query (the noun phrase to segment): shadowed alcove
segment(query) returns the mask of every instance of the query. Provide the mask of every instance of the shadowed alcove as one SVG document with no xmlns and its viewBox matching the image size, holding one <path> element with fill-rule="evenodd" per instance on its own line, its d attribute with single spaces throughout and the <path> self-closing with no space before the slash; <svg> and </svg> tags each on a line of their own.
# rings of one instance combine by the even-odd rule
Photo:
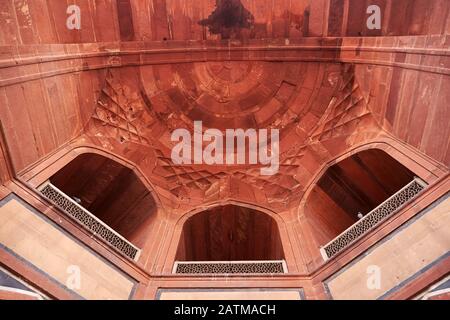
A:
<svg viewBox="0 0 450 320">
<path fill-rule="evenodd" d="M 305 204 L 304 213 L 309 223 L 313 227 L 318 244 L 323 245 L 331 240 L 359 220 L 358 215 L 361 217 L 366 215 L 413 180 L 415 175 L 400 163 L 383 151 L 376 149 L 372 149 L 357 153 L 328 168 L 311 192 Z"/>
<path fill-rule="evenodd" d="M 51 183 L 80 205 L 102 221 L 115 231 L 135 245 L 140 246 L 144 244 L 148 229 L 152 223 L 156 215 L 157 206 L 151 193 L 133 170 L 109 158 L 97 154 L 87 153 L 79 156 L 69 163 L 50 178 Z"/>
<path fill-rule="evenodd" d="M 278 227 L 276 221 L 270 216 L 262 212 L 256 210 L 234 205 L 227 205 L 214 208 L 197 214 L 188 219 L 184 224 L 178 249 L 177 258 L 178 261 L 241 261 L 264 260 L 279 260 L 284 259 L 284 256 Z"/>
</svg>

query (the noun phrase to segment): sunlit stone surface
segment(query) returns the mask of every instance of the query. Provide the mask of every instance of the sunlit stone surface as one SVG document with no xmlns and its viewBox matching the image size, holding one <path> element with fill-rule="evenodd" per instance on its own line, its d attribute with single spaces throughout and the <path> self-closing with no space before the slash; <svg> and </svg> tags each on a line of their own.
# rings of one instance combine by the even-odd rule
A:
<svg viewBox="0 0 450 320">
<path fill-rule="evenodd" d="M 373 0 L 380 10 L 380 29 L 369 28 L 368 19 L 376 19 L 362 0 L 191 0 L 79 0 L 80 26 L 63 0 L 0 1 L 0 215 L 6 215 L 11 200 L 20 204 L 23 215 L 32 214 L 45 219 L 49 226 L 29 225 L 34 235 L 58 224 L 63 232 L 54 240 L 48 232 L 33 242 L 13 238 L 12 223 L 0 233 L 0 264 L 34 285 L 29 289 L 43 297 L 60 299 L 114 297 L 142 299 L 206 297 L 211 288 L 229 288 L 221 293 L 214 291 L 214 298 L 226 297 L 239 288 L 255 289 L 231 294 L 239 298 L 265 297 L 297 299 L 358 298 L 358 291 L 367 281 L 359 256 L 366 255 L 373 265 L 383 265 L 386 279 L 396 279 L 396 270 L 403 271 L 400 277 L 363 297 L 408 299 L 423 294 L 450 269 L 449 257 L 440 254 L 450 248 L 449 233 L 441 225 L 448 215 L 448 202 L 443 202 L 449 189 L 450 139 L 450 57 L 450 2 L 446 0 Z M 262 162 L 238 164 L 174 164 L 172 132 L 184 128 L 194 136 L 194 121 L 202 121 L 202 130 L 215 129 L 225 136 L 227 129 L 279 130 L 278 150 L 280 167 L 274 175 L 261 175 Z M 71 288 L 61 277 L 70 266 L 70 257 L 46 261 L 33 257 L 34 272 L 24 267 L 23 252 L 64 252 L 59 239 L 79 241 L 77 255 L 96 253 L 98 265 L 123 280 L 125 287 L 117 288 L 104 279 L 91 279 L 99 288 Z M 324 261 L 319 249 L 416 178 L 426 186 L 422 193 L 331 259 Z M 199 275 L 173 276 L 175 261 L 273 261 L 284 260 L 288 275 L 216 275 L 208 281 L 198 281 Z M 108 241 L 106 236 L 96 235 L 91 230 L 107 230 L 76 220 L 40 193 L 39 187 L 49 181 L 95 217 L 88 223 L 105 223 L 127 241 Z M 410 264 L 402 265 L 380 244 L 388 238 Z M 415 221 L 424 233 L 410 238 L 401 235 L 399 227 Z M 135 262 L 127 258 L 119 244 L 128 241 L 140 250 Z M 364 274 L 356 281 L 352 269 Z M 343 271 L 345 275 L 333 282 L 334 276 Z M 433 230 L 440 230 L 440 237 L 432 237 Z M 434 299 L 449 296 L 444 292 Z M 207 141 L 197 148 L 207 148 Z"/>
</svg>

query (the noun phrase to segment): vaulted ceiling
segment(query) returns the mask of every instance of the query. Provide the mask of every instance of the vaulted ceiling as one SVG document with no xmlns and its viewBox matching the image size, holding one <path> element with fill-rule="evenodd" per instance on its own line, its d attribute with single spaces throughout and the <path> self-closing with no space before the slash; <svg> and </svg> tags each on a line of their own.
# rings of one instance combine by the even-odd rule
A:
<svg viewBox="0 0 450 320">
<path fill-rule="evenodd" d="M 341 64 L 327 63 L 214 62 L 208 63 L 178 64 L 121 69 L 109 71 L 92 117 L 87 126 L 86 135 L 95 143 L 133 160 L 144 167 L 155 184 L 170 192 L 173 196 L 183 198 L 212 199 L 220 197 L 224 190 L 237 183 L 243 186 L 236 192 L 247 193 L 265 203 L 289 203 L 305 185 L 305 173 L 310 171 L 304 157 L 317 157 L 316 161 L 321 163 L 320 156 L 312 149 L 323 148 L 317 144 L 334 136 L 352 135 L 360 123 L 365 123 L 367 132 L 379 130 L 354 79 L 353 68 Z M 276 128 L 280 130 L 280 172 L 274 176 L 260 176 L 259 165 L 230 166 L 175 165 L 170 157 L 171 149 L 176 144 L 169 139 L 174 129 L 183 128 L 193 131 L 194 121 L 202 120 L 205 128 L 217 128 L 223 130 L 230 128 Z"/>
<path fill-rule="evenodd" d="M 3 2 L 0 38 L 2 61 L 0 84 L 0 115 L 16 172 L 26 173 L 34 164 L 67 144 L 96 146 L 130 161 L 138 167 L 152 184 L 164 204 L 171 207 L 188 206 L 229 198 L 260 204 L 279 210 L 297 207 L 307 187 L 327 162 L 354 147 L 382 136 L 390 136 L 414 147 L 447 167 L 450 161 L 449 128 L 447 124 L 450 64 L 448 56 L 449 2 L 445 0 L 424 1 L 418 0 L 331 1 L 325 0 L 274 1 L 248 0 L 187 1 L 183 0 L 101 1 L 86 0 L 74 1 L 82 10 L 82 23 L 80 31 L 69 31 L 65 26 L 67 4 L 61 0 L 23 1 Z M 179 128 L 193 129 L 193 122 L 201 120 L 206 128 L 275 128 L 280 130 L 280 172 L 274 176 L 260 176 L 260 166 L 236 166 L 174 165 L 170 158 L 172 131 Z M 381 30 L 367 30 L 365 18 L 368 4 L 381 6 L 384 26 Z"/>
</svg>

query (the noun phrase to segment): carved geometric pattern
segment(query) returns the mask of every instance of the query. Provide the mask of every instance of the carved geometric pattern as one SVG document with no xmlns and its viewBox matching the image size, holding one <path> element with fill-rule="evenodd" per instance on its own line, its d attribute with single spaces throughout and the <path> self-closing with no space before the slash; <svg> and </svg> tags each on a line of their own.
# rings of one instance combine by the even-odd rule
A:
<svg viewBox="0 0 450 320">
<path fill-rule="evenodd" d="M 157 152 L 158 162 L 155 174 L 163 177 L 167 183 L 167 188 L 176 196 L 188 196 L 193 190 L 209 194 L 210 188 L 216 187 L 219 181 L 224 181 L 228 178 L 234 178 L 259 190 L 269 203 L 287 204 L 297 199 L 299 190 L 303 189 L 302 180 L 302 171 L 304 171 L 302 160 L 310 145 L 320 146 L 322 141 L 354 132 L 354 126 L 371 113 L 355 80 L 354 70 L 350 67 L 335 75 L 328 75 L 332 78 L 330 84 L 334 91 L 330 98 L 328 108 L 320 114 L 320 120 L 312 129 L 312 135 L 310 140 L 305 141 L 301 139 L 294 141 L 280 156 L 280 168 L 278 174 L 271 176 L 261 176 L 259 167 L 244 168 L 240 167 L 229 167 L 217 168 L 215 172 L 203 166 L 200 172 L 195 166 L 174 166 L 170 158 L 160 152 Z"/>
<path fill-rule="evenodd" d="M 338 92 L 335 96 L 333 101 L 324 115 L 312 136 L 314 140 L 322 141 L 330 139 L 341 134 L 344 128 L 353 126 L 363 118 L 369 115 L 370 111 L 365 101 L 361 91 L 359 85 L 355 80 L 355 76 L 350 68 L 344 75 L 344 81 Z"/>
<path fill-rule="evenodd" d="M 94 234 L 98 236 L 109 244 L 115 249 L 124 255 L 134 260 L 137 260 L 140 250 L 106 225 L 93 215 L 72 200 L 51 184 L 47 183 L 40 191 L 44 196 L 60 208 L 65 213 Z"/>
<path fill-rule="evenodd" d="M 151 121 L 149 114 L 146 110 L 145 103 L 140 93 L 132 92 L 129 88 L 124 86 L 114 78 L 111 72 L 109 72 L 98 100 L 96 108 L 92 117 L 96 123 L 107 127 L 106 134 L 111 137 L 116 139 L 122 143 L 126 141 L 148 145 L 149 143 L 148 139 L 145 137 L 146 129 Z"/>
<path fill-rule="evenodd" d="M 272 64 L 251 64 L 234 62 L 201 64 L 192 66 L 175 65 L 170 68 L 151 68 L 152 72 L 143 73 L 145 80 L 140 88 L 113 71 L 109 71 L 95 110 L 90 128 L 93 136 L 111 138 L 122 143 L 130 142 L 151 147 L 157 158 L 152 174 L 153 182 L 172 193 L 176 197 L 187 198 L 194 197 L 199 198 L 218 197 L 219 191 L 226 193 L 235 179 L 250 186 L 272 205 L 287 205 L 297 199 L 299 193 L 304 188 L 303 181 L 308 179 L 303 160 L 304 154 L 314 154 L 319 151 L 318 157 L 326 161 L 328 153 L 322 142 L 354 132 L 358 124 L 371 113 L 355 80 L 354 71 L 351 66 L 343 69 L 332 64 L 314 71 L 316 80 L 315 85 L 322 89 L 307 94 L 308 99 L 296 102 L 304 93 L 301 84 L 311 65 L 300 65 L 286 64 L 279 73 Z M 191 129 L 193 119 L 205 121 L 210 119 L 214 125 L 221 125 L 228 114 L 252 117 L 269 103 L 273 104 L 274 112 L 280 116 L 272 116 L 262 123 L 249 123 L 266 128 L 278 128 L 283 132 L 290 130 L 297 132 L 299 137 L 310 135 L 309 139 L 288 139 L 282 143 L 285 148 L 280 155 L 280 168 L 275 176 L 261 176 L 259 166 L 211 167 L 190 165 L 176 166 L 170 158 L 170 148 L 174 145 L 166 140 L 175 128 Z M 263 83 L 265 88 L 256 94 L 265 96 L 259 100 L 252 96 L 255 90 L 244 90 L 248 85 L 248 78 Z M 288 107 L 299 102 L 303 107 L 293 113 Z M 137 146 L 126 145 L 127 151 L 136 150 Z M 223 121 L 217 121 L 216 114 L 224 115 Z M 173 82 L 167 82 L 172 77 Z"/>
<path fill-rule="evenodd" d="M 179 274 L 275 274 L 286 273 L 284 261 L 250 261 L 248 262 L 204 262 L 200 263 L 196 262 L 177 262 L 175 268 L 174 273 Z"/>
<path fill-rule="evenodd" d="M 325 259 L 329 259 L 337 254 L 368 232 L 373 229 L 383 221 L 392 215 L 418 195 L 425 187 L 424 183 L 415 179 L 376 208 L 369 213 L 363 218 L 353 225 L 348 229 L 321 249 Z"/>
<path fill-rule="evenodd" d="M 195 167 L 187 165 L 183 166 L 174 166 L 171 159 L 165 157 L 160 153 L 158 153 L 158 167 L 157 165 L 158 174 L 164 177 L 170 184 L 168 188 L 174 195 L 179 196 L 182 188 L 191 188 L 205 192 L 215 183 L 220 180 L 229 177 L 233 177 L 264 191 L 269 196 L 271 195 L 270 191 L 274 190 L 272 196 L 279 201 L 285 201 L 284 197 L 289 197 L 293 189 L 298 186 L 298 182 L 292 176 L 291 171 L 295 171 L 298 166 L 294 163 L 292 159 L 288 159 L 280 163 L 280 170 L 275 176 L 261 176 L 259 167 L 245 170 L 236 168 L 235 170 L 229 168 L 225 170 L 213 173 L 204 168 L 198 171 Z"/>
</svg>

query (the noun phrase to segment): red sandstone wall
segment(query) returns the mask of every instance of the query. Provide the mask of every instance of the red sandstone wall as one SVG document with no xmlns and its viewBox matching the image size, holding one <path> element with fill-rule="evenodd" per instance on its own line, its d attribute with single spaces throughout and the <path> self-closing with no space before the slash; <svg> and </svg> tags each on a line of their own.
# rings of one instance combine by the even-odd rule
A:
<svg viewBox="0 0 450 320">
<path fill-rule="evenodd" d="M 37 80 L 0 88 L 0 116 L 16 172 L 20 170 L 43 157 L 49 153 L 80 134 L 85 124 L 91 115 L 100 90 L 103 71 L 94 71 L 75 74 L 64 75 Z"/>
<path fill-rule="evenodd" d="M 450 77 L 446 75 L 398 68 L 373 67 L 361 66 L 356 69 L 357 78 L 365 93 L 370 108 L 382 127 L 399 139 L 416 148 L 436 160 L 448 166 L 450 165 L 450 127 L 448 123 L 450 112 L 448 105 L 450 98 Z M 436 57 L 435 64 L 447 64 L 447 58 Z"/>
<path fill-rule="evenodd" d="M 72 32 L 65 28 L 67 4 L 60 0 L 29 0 L 19 1 L 0 0 L 3 15 L 0 21 L 0 45 L 25 44 L 113 42 L 117 41 L 182 40 L 212 40 L 227 36 L 227 31 L 219 24 L 217 32 L 210 32 L 207 27 L 199 24 L 200 21 L 208 18 L 215 8 L 215 0 L 192 1 L 178 0 L 142 0 L 138 1 L 122 0 L 79 0 L 71 2 L 80 6 L 82 14 L 81 31 Z M 450 4 L 447 0 L 301 0 L 292 1 L 288 0 L 267 1 L 259 0 L 242 0 L 242 4 L 254 17 L 252 29 L 240 30 L 237 37 L 245 39 L 280 38 L 296 39 L 306 36 L 342 36 L 417 35 L 440 34 L 449 29 L 448 11 Z M 366 28 L 367 7 L 373 4 L 379 5 L 382 10 L 383 29 L 371 31 Z"/>
<path fill-rule="evenodd" d="M 450 21 L 448 16 L 449 2 L 444 0 L 348 0 L 330 0 L 327 36 L 387 36 L 440 34 L 448 30 Z M 377 5 L 381 8 L 382 24 L 382 30 L 367 30 L 366 25 L 367 16 L 366 11 L 369 5 Z M 318 2 L 328 2 L 325 0 L 319 0 Z"/>
</svg>

